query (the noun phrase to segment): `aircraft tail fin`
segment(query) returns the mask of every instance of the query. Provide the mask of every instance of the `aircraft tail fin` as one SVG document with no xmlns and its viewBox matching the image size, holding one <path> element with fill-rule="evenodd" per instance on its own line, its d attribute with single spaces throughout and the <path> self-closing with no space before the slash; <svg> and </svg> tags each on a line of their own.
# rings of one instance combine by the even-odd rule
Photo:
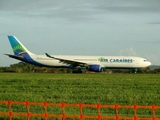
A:
<svg viewBox="0 0 160 120">
<path fill-rule="evenodd" d="M 24 52 L 25 54 L 28 53 L 30 55 L 35 55 L 29 51 L 15 36 L 8 36 L 8 38 L 10 42 L 12 48 L 15 55 L 23 55 Z"/>
</svg>

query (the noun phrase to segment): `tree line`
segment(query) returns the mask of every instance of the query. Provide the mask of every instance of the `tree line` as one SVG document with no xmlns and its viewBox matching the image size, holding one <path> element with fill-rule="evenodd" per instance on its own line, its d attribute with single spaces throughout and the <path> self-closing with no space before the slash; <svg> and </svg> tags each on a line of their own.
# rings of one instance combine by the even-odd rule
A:
<svg viewBox="0 0 160 120">
<path fill-rule="evenodd" d="M 10 65 L 9 67 L 0 67 L 0 72 L 3 73 L 7 72 L 16 73 L 72 73 L 72 69 L 62 68 L 53 68 L 41 67 L 37 66 L 22 62 L 18 62 L 20 63 Z M 103 73 L 110 73 L 108 74 L 115 73 L 133 73 L 133 70 L 129 69 L 105 69 L 104 68 Z M 149 73 L 160 74 L 160 68 L 152 69 L 148 67 L 146 68 L 141 68 L 137 70 L 137 73 Z M 90 73 L 90 71 L 83 71 L 83 73 Z"/>
</svg>

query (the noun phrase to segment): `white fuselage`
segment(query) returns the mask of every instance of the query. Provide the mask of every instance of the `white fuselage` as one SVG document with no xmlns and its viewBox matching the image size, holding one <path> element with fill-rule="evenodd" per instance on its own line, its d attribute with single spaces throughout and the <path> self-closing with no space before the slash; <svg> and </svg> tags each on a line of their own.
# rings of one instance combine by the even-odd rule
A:
<svg viewBox="0 0 160 120">
<path fill-rule="evenodd" d="M 137 68 L 146 67 L 151 65 L 151 63 L 145 59 L 140 57 L 124 56 L 75 56 L 59 55 L 52 55 L 55 57 L 64 59 L 69 60 L 77 61 L 87 63 L 88 65 L 97 64 L 103 66 L 101 67 L 110 68 Z M 58 60 L 46 57 L 45 55 L 30 55 L 31 59 L 42 65 L 50 67 L 65 67 L 70 66 L 70 65 L 63 63 Z"/>
</svg>

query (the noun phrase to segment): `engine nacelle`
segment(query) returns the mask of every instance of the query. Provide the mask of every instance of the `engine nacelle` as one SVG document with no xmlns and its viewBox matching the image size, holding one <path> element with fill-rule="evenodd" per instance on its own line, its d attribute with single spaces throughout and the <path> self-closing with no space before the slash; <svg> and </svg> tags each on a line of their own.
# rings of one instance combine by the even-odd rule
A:
<svg viewBox="0 0 160 120">
<path fill-rule="evenodd" d="M 94 65 L 89 65 L 88 68 L 89 71 L 100 72 L 102 71 L 101 66 L 96 64 L 92 64 Z"/>
</svg>

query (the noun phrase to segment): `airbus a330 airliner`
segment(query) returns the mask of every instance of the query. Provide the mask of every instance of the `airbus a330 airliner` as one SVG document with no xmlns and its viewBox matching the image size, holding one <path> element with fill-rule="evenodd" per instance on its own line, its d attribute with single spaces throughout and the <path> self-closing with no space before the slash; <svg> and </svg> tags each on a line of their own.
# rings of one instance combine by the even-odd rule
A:
<svg viewBox="0 0 160 120">
<path fill-rule="evenodd" d="M 82 69 L 86 69 L 90 71 L 99 72 L 104 71 L 102 70 L 106 68 L 113 69 L 130 69 L 137 70 L 138 68 L 147 67 L 151 65 L 151 63 L 147 60 L 145 58 L 129 56 L 77 56 L 59 55 L 50 55 L 46 53 L 45 54 L 47 55 L 38 55 L 34 54 L 27 49 L 15 36 L 8 36 L 8 38 L 12 47 L 14 54 L 15 55 L 9 54 L 4 54 L 12 58 L 25 62 L 35 65 L 46 67 L 61 68 L 68 68 L 73 69 L 73 73 L 82 73 Z"/>
</svg>

